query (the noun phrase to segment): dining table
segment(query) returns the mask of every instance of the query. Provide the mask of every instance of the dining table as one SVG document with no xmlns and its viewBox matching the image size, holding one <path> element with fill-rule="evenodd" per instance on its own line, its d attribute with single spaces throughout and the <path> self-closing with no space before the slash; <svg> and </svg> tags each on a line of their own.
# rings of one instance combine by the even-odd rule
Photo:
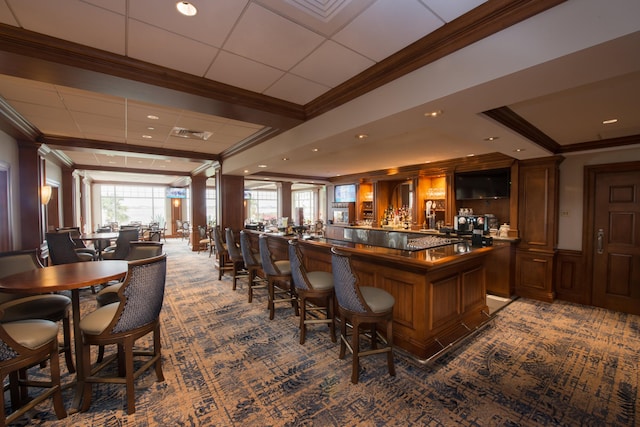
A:
<svg viewBox="0 0 640 427">
<path fill-rule="evenodd" d="M 77 412 L 80 407 L 85 384 L 84 379 L 84 370 L 82 352 L 82 337 L 80 326 L 81 315 L 80 310 L 80 289 L 124 278 L 128 270 L 128 262 L 120 260 L 106 260 L 102 261 L 81 262 L 49 266 L 26 271 L 5 277 L 0 279 L 0 291 L 10 293 L 23 293 L 38 294 L 65 291 L 71 291 L 72 307 L 73 336 L 75 349 L 76 377 L 76 391 L 72 405 L 69 409 L 70 413 Z"/>
<path fill-rule="evenodd" d="M 105 247 L 97 242 L 106 241 L 110 242 L 118 238 L 119 232 L 109 232 L 103 233 L 95 232 L 93 233 L 84 233 L 80 235 L 79 239 L 85 241 L 89 241 L 93 242 L 93 245 L 96 250 L 97 256 L 99 260 L 102 259 L 102 252 Z"/>
</svg>

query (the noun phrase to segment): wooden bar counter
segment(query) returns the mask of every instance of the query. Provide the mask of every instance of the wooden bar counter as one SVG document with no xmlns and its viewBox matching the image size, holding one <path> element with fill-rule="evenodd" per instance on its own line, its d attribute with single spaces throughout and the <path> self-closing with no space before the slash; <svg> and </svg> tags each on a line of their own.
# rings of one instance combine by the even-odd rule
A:
<svg viewBox="0 0 640 427">
<path fill-rule="evenodd" d="M 405 350 L 418 360 L 425 361 L 438 354 L 462 337 L 473 331 L 489 319 L 486 297 L 485 258 L 492 251 L 493 247 L 472 247 L 468 240 L 431 249 L 415 250 L 394 249 L 358 243 L 315 237 L 311 239 L 299 239 L 306 269 L 331 271 L 331 247 L 335 246 L 352 254 L 353 266 L 361 284 L 381 288 L 392 294 L 395 298 L 394 315 L 394 345 Z M 288 241 L 294 236 L 285 236 L 273 233 L 267 233 L 275 238 L 269 240 L 273 251 L 280 258 L 288 258 Z M 250 233 L 253 245 L 257 248 L 258 232 L 245 230 Z"/>
</svg>

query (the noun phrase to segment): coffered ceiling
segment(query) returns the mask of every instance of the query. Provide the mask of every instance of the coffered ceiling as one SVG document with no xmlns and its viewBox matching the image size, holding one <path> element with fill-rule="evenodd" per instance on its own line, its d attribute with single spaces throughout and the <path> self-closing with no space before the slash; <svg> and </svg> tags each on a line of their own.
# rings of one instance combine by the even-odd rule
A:
<svg viewBox="0 0 640 427">
<path fill-rule="evenodd" d="M 309 181 L 427 162 L 498 152 L 520 159 L 575 152 L 584 149 L 612 149 L 639 143 L 640 55 L 640 5 L 635 0 L 621 0 L 608 10 L 600 0 L 511 1 L 449 0 L 193 0 L 199 12 L 193 18 L 179 15 L 174 0 L 0 0 L 0 106 L 4 131 L 20 139 L 35 139 L 52 148 L 57 160 L 84 171 L 97 180 L 142 180 L 172 184 L 193 173 L 208 173 L 222 163 L 223 173 Z M 605 125 L 603 120 L 616 118 L 617 122 Z"/>
</svg>

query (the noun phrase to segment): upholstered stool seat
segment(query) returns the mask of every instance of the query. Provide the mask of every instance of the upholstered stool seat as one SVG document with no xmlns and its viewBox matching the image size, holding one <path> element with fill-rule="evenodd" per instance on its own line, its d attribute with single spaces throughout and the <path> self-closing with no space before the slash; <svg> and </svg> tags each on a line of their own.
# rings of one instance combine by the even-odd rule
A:
<svg viewBox="0 0 640 427">
<path fill-rule="evenodd" d="M 59 328 L 58 324 L 49 320 L 39 319 L 31 319 L 5 323 L 2 325 L 9 336 L 21 345 L 30 349 L 34 349 L 39 347 L 54 339 L 57 339 Z"/>
<path fill-rule="evenodd" d="M 58 294 L 45 294 L 43 295 L 34 295 L 11 300 L 1 304 L 1 307 L 4 312 L 2 319 L 3 323 L 32 319 L 36 316 L 39 319 L 44 319 L 52 321 L 56 321 L 65 317 L 70 307 L 71 301 L 67 296 Z"/>
<path fill-rule="evenodd" d="M 119 303 L 113 303 L 100 307 L 83 318 L 80 323 L 80 328 L 84 334 L 97 335 L 103 332 L 112 321 L 118 309 Z"/>
<path fill-rule="evenodd" d="M 381 289 L 373 287 L 365 286 L 361 286 L 360 291 L 367 305 L 368 305 L 372 312 L 376 313 L 380 313 L 388 311 L 392 309 L 394 305 L 395 301 L 392 295 L 385 291 Z"/>
</svg>

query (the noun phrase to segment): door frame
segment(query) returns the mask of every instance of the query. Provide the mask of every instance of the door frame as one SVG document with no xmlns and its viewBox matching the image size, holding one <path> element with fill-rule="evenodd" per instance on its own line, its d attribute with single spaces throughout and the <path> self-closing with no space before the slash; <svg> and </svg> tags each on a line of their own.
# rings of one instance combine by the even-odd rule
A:
<svg viewBox="0 0 640 427">
<path fill-rule="evenodd" d="M 589 305 L 593 305 L 593 282 L 594 254 L 593 256 L 595 241 L 595 211 L 596 207 L 595 192 L 596 179 L 599 174 L 605 173 L 609 174 L 614 173 L 625 173 L 640 170 L 640 161 L 627 162 L 585 166 L 584 171 L 584 208 L 583 231 L 583 246 L 586 254 L 585 265 L 586 276 L 588 283 L 588 290 L 587 297 Z"/>
</svg>

